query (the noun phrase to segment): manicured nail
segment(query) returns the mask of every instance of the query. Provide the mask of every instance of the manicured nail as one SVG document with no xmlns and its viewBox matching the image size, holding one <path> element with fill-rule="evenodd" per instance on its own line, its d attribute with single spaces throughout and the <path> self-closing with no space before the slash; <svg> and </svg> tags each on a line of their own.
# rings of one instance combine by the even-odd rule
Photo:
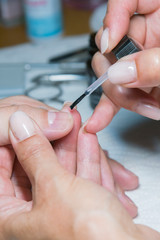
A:
<svg viewBox="0 0 160 240">
<path fill-rule="evenodd" d="M 134 206 L 136 209 L 137 207 L 133 201 L 125 194 L 123 194 L 123 197 L 126 201 L 127 202 L 132 206 Z"/>
<path fill-rule="evenodd" d="M 123 84 L 135 82 L 137 79 L 137 70 L 136 66 L 135 61 L 120 61 L 114 64 L 110 67 L 109 66 L 108 72 L 108 76 L 110 81 L 115 84 Z"/>
<path fill-rule="evenodd" d="M 72 103 L 72 102 L 67 101 L 65 102 L 64 103 L 62 107 L 62 111 L 65 112 L 71 112 L 71 108 L 70 107 Z"/>
<path fill-rule="evenodd" d="M 124 168 L 124 174 L 128 174 L 126 175 L 131 176 L 138 178 L 138 176 L 131 171 L 126 168 Z"/>
<path fill-rule="evenodd" d="M 50 127 L 54 129 L 54 131 L 58 132 L 59 131 L 63 131 L 67 129 L 68 129 L 69 125 L 70 127 L 73 120 L 71 114 L 67 112 L 59 112 L 49 111 L 48 114 L 48 122 Z"/>
<path fill-rule="evenodd" d="M 132 200 L 125 194 L 119 186 L 116 186 L 116 189 L 117 195 L 120 201 L 121 201 L 124 205 L 126 201 L 128 204 L 136 207 L 136 206 Z"/>
<path fill-rule="evenodd" d="M 101 39 L 101 53 L 104 54 L 108 48 L 109 42 L 109 30 L 107 27 L 103 32 Z"/>
<path fill-rule="evenodd" d="M 36 133 L 33 122 L 32 121 L 25 113 L 21 111 L 14 112 L 10 119 L 10 127 L 13 134 L 18 140 L 20 142 L 36 134 Z"/>
<path fill-rule="evenodd" d="M 62 108 L 66 106 L 70 106 L 72 103 L 73 102 L 65 101 Z"/>
<path fill-rule="evenodd" d="M 134 111 L 137 113 L 149 118 L 156 120 L 160 120 L 160 109 L 152 105 L 141 103 L 138 104 L 133 108 L 133 112 Z"/>
</svg>

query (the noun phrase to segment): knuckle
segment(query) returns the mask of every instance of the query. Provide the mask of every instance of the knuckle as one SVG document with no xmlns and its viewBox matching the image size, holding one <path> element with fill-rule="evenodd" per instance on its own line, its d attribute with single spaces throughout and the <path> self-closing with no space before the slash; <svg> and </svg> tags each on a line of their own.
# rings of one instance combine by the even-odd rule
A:
<svg viewBox="0 0 160 240">
<path fill-rule="evenodd" d="M 30 106 L 28 106 L 24 104 L 20 105 L 16 104 L 13 104 L 9 107 L 11 107 L 11 112 L 13 113 L 17 111 L 22 111 L 26 112 L 29 107 Z"/>
</svg>

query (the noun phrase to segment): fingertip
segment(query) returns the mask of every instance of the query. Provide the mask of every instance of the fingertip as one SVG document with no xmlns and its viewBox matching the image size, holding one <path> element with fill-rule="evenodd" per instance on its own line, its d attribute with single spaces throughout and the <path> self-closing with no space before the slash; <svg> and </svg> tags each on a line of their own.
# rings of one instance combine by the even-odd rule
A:
<svg viewBox="0 0 160 240">
<path fill-rule="evenodd" d="M 131 3 L 127 0 L 120 1 L 114 0 L 108 2 L 108 6 L 106 15 L 104 19 L 104 29 L 107 28 L 109 28 L 109 39 L 108 50 L 109 52 L 115 47 L 128 31 L 129 29 L 130 18 L 134 13 L 136 9 L 135 2 Z"/>
<path fill-rule="evenodd" d="M 9 131 L 12 141 L 14 138 L 14 142 L 20 142 L 25 140 L 36 134 L 36 131 L 35 126 L 31 118 L 25 113 L 21 111 L 17 111 L 12 114 L 9 120 L 9 127 L 10 127 Z"/>
<path fill-rule="evenodd" d="M 93 55 L 92 63 L 92 67 L 97 77 L 99 77 L 105 73 L 107 71 L 111 64 L 109 60 L 103 55 L 99 52 L 96 52 L 94 56 Z"/>
<path fill-rule="evenodd" d="M 65 102 L 64 103 L 61 110 L 65 112 L 67 112 L 72 113 L 70 112 L 74 111 L 74 108 L 73 111 L 70 107 L 72 103 L 72 102 L 67 101 Z"/>
<path fill-rule="evenodd" d="M 95 37 L 95 42 L 96 44 L 100 51 L 101 47 L 101 40 L 103 32 L 103 27 L 101 27 L 97 33 Z"/>
<path fill-rule="evenodd" d="M 125 168 L 124 169 L 123 175 L 125 182 L 126 180 L 126 186 L 124 186 L 127 191 L 127 184 L 128 186 L 128 190 L 132 190 L 138 188 L 139 186 L 139 177 L 129 170 Z"/>
<path fill-rule="evenodd" d="M 96 107 L 94 111 L 94 112 L 90 118 L 87 122 L 85 128 L 86 131 L 92 133 L 96 133 L 104 129 L 111 121 L 116 113 L 116 112 L 115 108 L 113 104 L 107 97 L 103 95 L 99 103 Z M 104 117 L 101 117 L 102 116 Z"/>
<path fill-rule="evenodd" d="M 114 178 L 118 185 L 124 190 L 132 190 L 138 188 L 139 184 L 139 180 L 138 176 L 134 174 L 134 173 L 127 169 L 122 165 L 114 160 L 109 158 L 108 161 L 111 167 Z"/>
<path fill-rule="evenodd" d="M 134 203 L 128 196 L 124 194 L 123 198 L 124 198 L 123 202 L 125 205 L 125 207 L 132 218 L 135 218 L 138 214 L 138 208 Z"/>
<path fill-rule="evenodd" d="M 116 189 L 118 198 L 125 208 L 132 218 L 135 218 L 137 216 L 138 212 L 138 208 L 135 204 L 124 192 L 117 184 Z"/>
<path fill-rule="evenodd" d="M 73 127 L 73 117 L 71 113 L 67 111 L 61 111 L 57 112 L 53 111 L 49 111 L 47 112 L 48 116 L 48 123 L 49 129 L 46 129 L 47 132 L 54 133 L 60 136 L 64 134 L 64 135 L 69 132 Z"/>
<path fill-rule="evenodd" d="M 106 52 L 107 52 L 109 45 L 109 28 L 105 28 L 103 31 L 101 38 L 100 47 L 102 55 L 103 54 Z"/>
</svg>

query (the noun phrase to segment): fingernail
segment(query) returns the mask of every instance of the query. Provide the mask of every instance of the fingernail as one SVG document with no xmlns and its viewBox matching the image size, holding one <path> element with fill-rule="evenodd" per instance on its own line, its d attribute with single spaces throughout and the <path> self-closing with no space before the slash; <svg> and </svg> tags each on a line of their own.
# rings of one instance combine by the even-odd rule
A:
<svg viewBox="0 0 160 240">
<path fill-rule="evenodd" d="M 125 194 L 124 193 L 120 187 L 118 186 L 116 186 L 116 191 L 119 199 L 122 203 L 126 202 L 130 204 L 131 205 L 135 206 L 136 208 L 136 206 L 132 200 Z"/>
<path fill-rule="evenodd" d="M 63 131 L 67 129 L 68 129 L 69 125 L 70 127 L 73 120 L 71 114 L 67 112 L 57 112 L 49 111 L 48 114 L 48 123 L 50 127 L 54 129 L 54 131 Z"/>
<path fill-rule="evenodd" d="M 133 201 L 125 194 L 123 194 L 124 199 L 132 206 L 135 206 L 137 209 L 137 207 Z"/>
<path fill-rule="evenodd" d="M 72 103 L 73 102 L 65 101 L 62 108 L 66 106 L 70 106 Z"/>
<path fill-rule="evenodd" d="M 71 102 L 65 101 L 67 102 L 64 102 L 62 109 L 63 112 L 70 112 L 71 110 L 70 105 L 71 107 L 72 102 Z"/>
<path fill-rule="evenodd" d="M 108 76 L 110 81 L 115 84 L 122 84 L 135 82 L 137 79 L 137 70 L 136 66 L 135 61 L 120 61 L 114 64 L 110 67 L 109 66 L 108 72 Z"/>
<path fill-rule="evenodd" d="M 13 113 L 10 119 L 10 127 L 13 134 L 18 140 L 20 142 L 36 134 L 35 128 L 34 125 L 32 121 L 25 113 L 21 111 L 16 111 L 18 112 Z"/>
<path fill-rule="evenodd" d="M 126 174 L 130 176 L 132 176 L 138 178 L 138 176 L 126 168 L 124 168 L 125 172 L 124 170 L 124 174 Z"/>
<path fill-rule="evenodd" d="M 109 42 L 109 29 L 107 28 L 103 31 L 101 39 L 101 53 L 104 54 L 108 48 Z"/>
<path fill-rule="evenodd" d="M 152 105 L 141 103 L 138 104 L 133 108 L 133 112 L 134 111 L 137 113 L 149 118 L 156 120 L 160 120 L 160 109 Z"/>
</svg>

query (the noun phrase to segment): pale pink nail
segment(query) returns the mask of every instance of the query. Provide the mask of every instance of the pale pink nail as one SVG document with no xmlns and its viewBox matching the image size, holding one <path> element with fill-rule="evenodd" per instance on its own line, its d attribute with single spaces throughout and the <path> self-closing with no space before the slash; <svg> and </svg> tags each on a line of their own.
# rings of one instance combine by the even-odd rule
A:
<svg viewBox="0 0 160 240">
<path fill-rule="evenodd" d="M 22 111 L 18 111 L 14 113 L 13 114 L 10 119 L 10 127 L 13 134 L 18 140 L 18 141 L 22 141 L 36 134 L 35 128 L 33 123 L 31 119 L 23 112 Z"/>
<path fill-rule="evenodd" d="M 108 48 L 109 42 L 109 30 L 107 27 L 103 32 L 101 39 L 101 53 L 104 54 Z"/>
<path fill-rule="evenodd" d="M 72 102 L 67 101 L 65 102 L 64 103 L 62 107 L 62 110 L 61 111 L 70 113 L 71 112 L 71 108 L 70 107 L 72 103 Z"/>
<path fill-rule="evenodd" d="M 111 82 L 115 84 L 123 84 L 135 82 L 137 79 L 137 70 L 136 66 L 135 61 L 120 61 L 114 64 L 110 67 L 109 66 L 108 73 L 108 77 Z"/>
<path fill-rule="evenodd" d="M 124 169 L 124 174 L 135 177 L 137 178 L 138 176 L 131 171 L 125 168 Z"/>
<path fill-rule="evenodd" d="M 152 105 L 141 103 L 137 104 L 134 108 L 132 108 L 135 112 L 140 114 L 146 117 L 156 120 L 160 120 L 160 109 Z"/>
<path fill-rule="evenodd" d="M 121 201 L 124 205 L 126 201 L 128 204 L 133 206 L 136 207 L 136 206 L 132 200 L 125 194 L 119 186 L 116 186 L 117 195 L 120 201 Z"/>
<path fill-rule="evenodd" d="M 73 120 L 71 114 L 67 112 L 59 112 L 49 111 L 48 114 L 48 122 L 50 127 L 54 129 L 54 131 L 64 131 L 70 127 Z"/>
</svg>

